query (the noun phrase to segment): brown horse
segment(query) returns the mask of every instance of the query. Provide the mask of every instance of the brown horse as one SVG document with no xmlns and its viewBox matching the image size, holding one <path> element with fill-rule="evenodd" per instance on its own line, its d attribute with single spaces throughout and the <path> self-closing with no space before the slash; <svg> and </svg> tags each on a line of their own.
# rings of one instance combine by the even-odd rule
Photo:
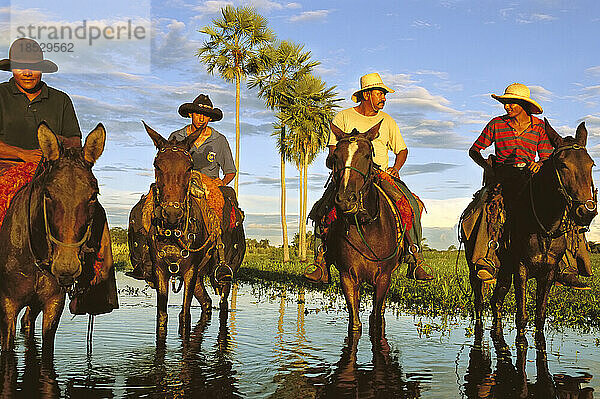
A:
<svg viewBox="0 0 600 399">
<path fill-rule="evenodd" d="M 85 245 L 90 235 L 93 216 L 97 206 L 98 184 L 92 172 L 92 166 L 103 151 L 106 135 L 104 127 L 100 124 L 87 136 L 84 147 L 63 149 L 57 137 L 43 122 L 38 128 L 38 139 L 46 166 L 33 180 L 16 194 L 9 207 L 0 230 L 0 327 L 3 352 L 13 350 L 17 315 L 25 306 L 30 308 L 28 322 L 33 322 L 39 313 L 43 311 L 42 342 L 43 355 L 52 355 L 54 348 L 54 339 L 65 302 L 65 294 L 75 283 L 82 272 L 82 260 L 86 254 Z M 35 332 L 30 324 L 29 335 Z"/>
<path fill-rule="evenodd" d="M 148 236 L 149 250 L 156 282 L 157 298 L 157 332 L 161 337 L 166 333 L 169 281 L 176 277 L 180 277 L 184 288 L 182 309 L 179 315 L 179 332 L 184 335 L 189 334 L 191 319 L 190 307 L 193 296 L 201 303 L 203 313 L 212 312 L 212 302 L 203 284 L 203 275 L 209 275 L 212 284 L 220 295 L 220 310 L 226 313 L 228 308 L 227 300 L 231 285 L 230 281 L 217 281 L 216 271 L 217 267 L 214 255 L 216 244 L 215 237 L 207 231 L 199 201 L 191 195 L 192 172 L 193 162 L 189 150 L 202 131 L 196 131 L 181 141 L 167 140 L 144 123 L 145 128 L 158 150 L 154 163 L 156 182 L 153 186 L 153 210 L 151 227 Z M 225 250 L 225 260 L 234 273 L 241 263 L 245 249 L 245 240 L 243 234 L 243 227 L 240 223 L 235 230 L 235 243 L 231 243 L 232 235 L 223 236 L 223 240 L 227 246 Z"/>
<path fill-rule="evenodd" d="M 558 271 L 558 263 L 563 257 L 574 231 L 589 225 L 597 213 L 597 200 L 592 178 L 592 169 L 594 162 L 585 149 L 587 138 L 587 131 L 583 122 L 578 126 L 575 137 L 560 137 L 546 120 L 546 132 L 555 149 L 550 157 L 543 165 L 538 172 L 530 178 L 528 184 L 509 209 L 509 217 L 504 234 L 509 237 L 505 250 L 500 249 L 499 254 L 501 266 L 498 277 L 498 282 L 491 300 L 494 322 L 494 333 L 501 336 L 502 329 L 501 320 L 502 304 L 511 282 L 511 276 L 514 283 L 517 308 L 516 322 L 517 330 L 517 343 L 526 345 L 525 330 L 527 324 L 526 295 L 527 279 L 536 277 L 537 283 L 535 318 L 536 336 L 536 344 L 545 347 L 544 328 L 548 295 Z"/>
<path fill-rule="evenodd" d="M 344 133 L 332 123 L 331 128 L 338 141 L 334 153 L 335 162 L 333 170 L 333 176 L 336 189 L 335 204 L 337 217 L 330 227 L 326 241 L 327 248 L 326 261 L 330 264 L 335 264 L 340 273 L 341 286 L 345 297 L 349 313 L 349 330 L 361 330 L 359 315 L 360 283 L 365 281 L 374 286 L 373 308 L 370 318 L 372 327 L 382 324 L 385 306 L 385 300 L 391 281 L 391 275 L 397 266 L 403 252 L 400 216 L 394 204 L 375 181 L 375 172 L 372 154 L 373 150 L 371 142 L 378 134 L 381 122 L 363 134 L 354 129 L 352 133 Z"/>
</svg>

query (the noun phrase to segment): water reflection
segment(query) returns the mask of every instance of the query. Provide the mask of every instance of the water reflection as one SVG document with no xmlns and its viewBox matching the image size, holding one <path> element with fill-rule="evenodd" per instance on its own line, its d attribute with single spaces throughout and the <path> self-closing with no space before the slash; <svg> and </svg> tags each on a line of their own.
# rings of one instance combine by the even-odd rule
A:
<svg viewBox="0 0 600 399">
<path fill-rule="evenodd" d="M 498 335 L 492 333 L 492 339 L 496 356 L 496 370 L 492 372 L 490 349 L 483 342 L 483 329 L 481 325 L 476 325 L 473 345 L 469 354 L 469 362 L 465 376 L 464 393 L 467 398 L 527 398 L 546 399 L 550 398 L 571 399 L 588 399 L 593 398 L 593 388 L 589 387 L 582 388 L 581 384 L 590 382 L 592 375 L 588 373 L 583 373 L 578 376 L 571 376 L 563 374 L 551 375 L 548 365 L 545 337 L 541 334 L 536 341 L 535 355 L 536 375 L 527 377 L 527 365 L 528 347 L 521 345 L 516 346 L 516 357 L 514 365 L 511 353 L 502 333 Z"/>
<path fill-rule="evenodd" d="M 371 342 L 372 359 L 370 365 L 361 365 L 357 364 L 358 343 L 361 337 L 361 332 L 350 333 L 347 337 L 339 360 L 335 365 L 335 370 L 330 374 L 314 380 L 318 383 L 316 398 L 420 398 L 421 389 L 418 381 L 406 381 L 397 357 L 392 356 L 389 344 L 385 336 L 385 325 L 382 325 L 380 330 L 368 332 Z"/>
<path fill-rule="evenodd" d="M 40 357 L 36 341 L 31 339 L 26 339 L 25 345 L 24 362 L 24 368 L 22 381 L 18 382 L 17 359 L 15 352 L 3 352 L 0 356 L 0 366 L 2 377 L 0 392 L 2 398 L 56 398 L 60 397 L 60 391 L 57 380 L 57 376 L 54 367 L 54 361 L 45 357 Z"/>
</svg>

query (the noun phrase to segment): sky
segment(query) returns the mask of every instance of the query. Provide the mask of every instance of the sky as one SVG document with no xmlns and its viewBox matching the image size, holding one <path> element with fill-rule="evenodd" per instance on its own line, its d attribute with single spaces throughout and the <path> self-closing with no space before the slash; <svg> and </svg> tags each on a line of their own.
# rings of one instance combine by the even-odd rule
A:
<svg viewBox="0 0 600 399">
<path fill-rule="evenodd" d="M 198 31 L 220 16 L 220 7 L 248 5 L 264 16 L 278 39 L 302 44 L 320 64 L 314 71 L 329 86 L 335 86 L 342 108 L 353 106 L 349 96 L 359 88 L 360 75 L 378 71 L 387 85 L 396 91 L 388 95 L 384 110 L 395 119 L 409 148 L 408 160 L 399 175 L 424 202 L 428 213 L 423 215 L 424 236 L 431 247 L 442 249 L 457 244 L 456 224 L 461 213 L 481 184 L 482 170 L 469 159 L 467 151 L 491 117 L 504 114 L 502 106 L 489 95 L 502 94 L 509 83 L 518 82 L 529 85 L 534 99 L 543 106 L 545 116 L 561 135 L 573 135 L 578 124 L 585 121 L 589 134 L 587 148 L 593 158 L 600 157 L 600 61 L 598 39 L 600 32 L 600 1 L 539 0 L 502 2 L 488 0 L 304 1 L 196 1 L 176 0 L 123 2 L 115 0 L 95 1 L 66 1 L 0 0 L 0 58 L 6 57 L 11 42 L 24 33 L 50 45 L 44 56 L 59 65 L 59 72 L 42 76 L 48 84 L 71 95 L 84 136 L 100 122 L 107 128 L 107 147 L 94 168 L 111 227 L 126 227 L 129 211 L 154 180 L 152 164 L 156 151 L 141 123 L 141 119 L 165 136 L 190 122 L 176 113 L 179 106 L 202 93 L 208 94 L 215 106 L 223 110 L 224 119 L 210 125 L 228 138 L 233 150 L 235 141 L 235 86 L 209 74 L 194 54 L 208 37 Z M 279 158 L 272 135 L 275 118 L 254 91 L 242 86 L 239 202 L 246 215 L 246 236 L 281 245 Z M 291 164 L 286 167 L 288 228 L 292 235 L 298 229 L 298 172 Z M 309 168 L 309 203 L 314 203 L 321 195 L 329 173 L 322 153 Z M 594 221 L 588 239 L 600 241 L 600 221 Z M 79 38 L 65 36 L 80 26 Z M 10 79 L 10 73 L 0 71 L 2 81 Z M 596 183 L 600 175 L 597 166 L 592 170 Z M 52 31 L 63 36 L 49 40 Z"/>
</svg>

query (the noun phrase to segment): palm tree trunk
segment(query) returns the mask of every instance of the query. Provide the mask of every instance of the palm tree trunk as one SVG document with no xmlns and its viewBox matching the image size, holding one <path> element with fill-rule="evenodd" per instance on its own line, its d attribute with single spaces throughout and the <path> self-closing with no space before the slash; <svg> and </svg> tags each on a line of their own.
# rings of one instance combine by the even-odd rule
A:
<svg viewBox="0 0 600 399">
<path fill-rule="evenodd" d="M 299 173 L 299 193 L 298 191 L 299 204 L 298 227 L 299 243 L 297 256 L 302 260 L 302 252 L 304 237 L 302 233 L 302 226 L 303 204 L 302 198 L 303 192 L 303 169 L 301 163 L 298 167 Z"/>
<path fill-rule="evenodd" d="M 289 252 L 288 237 L 286 217 L 286 196 L 285 173 L 285 159 L 282 153 L 281 158 L 281 215 L 281 219 L 283 238 L 283 262 L 289 262 L 290 260 Z"/>
<path fill-rule="evenodd" d="M 240 93 L 241 79 L 239 74 L 236 74 L 236 136 L 235 159 L 235 166 L 237 172 L 235 177 L 234 188 L 237 195 L 238 193 L 238 187 L 240 172 L 239 164 L 240 152 L 240 97 L 241 97 Z"/>
<path fill-rule="evenodd" d="M 303 192 L 302 199 L 303 205 L 302 210 L 303 208 L 303 213 L 301 219 L 302 233 L 303 241 L 302 256 L 302 260 L 306 261 L 307 257 L 306 227 L 307 200 L 307 177 L 308 155 L 308 151 L 306 151 L 304 155 L 303 164 L 304 173 L 303 176 Z"/>
</svg>

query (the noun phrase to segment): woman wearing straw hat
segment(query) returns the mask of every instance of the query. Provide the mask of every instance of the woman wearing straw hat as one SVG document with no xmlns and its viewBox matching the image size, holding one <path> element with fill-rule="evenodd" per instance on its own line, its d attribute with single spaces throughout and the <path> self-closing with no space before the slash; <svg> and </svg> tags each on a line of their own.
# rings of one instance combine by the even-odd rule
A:
<svg viewBox="0 0 600 399">
<path fill-rule="evenodd" d="M 493 184 L 500 183 L 502 188 L 502 195 L 509 217 L 511 205 L 526 182 L 530 175 L 538 172 L 542 164 L 553 153 L 553 148 L 546 134 L 544 121 L 534 116 L 543 112 L 542 108 L 535 100 L 531 99 L 530 90 L 526 85 L 519 83 L 513 83 L 508 86 L 503 95 L 492 94 L 493 98 L 503 104 L 506 114 L 492 119 L 486 126 L 469 151 L 470 157 L 480 166 L 484 169 L 484 180 Z M 477 268 L 477 276 L 484 281 L 494 281 L 498 266 L 497 257 L 489 249 L 491 245 L 485 245 L 485 255 L 474 253 L 473 260 Z M 557 279 L 559 283 L 579 289 L 590 288 L 583 282 L 579 281 L 576 270 L 566 270 Z M 493 143 L 495 147 L 495 156 L 484 159 L 480 152 Z M 488 227 L 486 223 L 481 223 L 480 229 Z M 492 237 L 496 245 L 500 237 Z M 592 275 L 587 261 L 588 265 L 588 273 L 583 273 Z M 585 256 L 579 253 L 578 257 Z M 584 236 L 579 238 L 585 240 Z M 536 162 L 536 152 L 538 157 Z"/>
</svg>

